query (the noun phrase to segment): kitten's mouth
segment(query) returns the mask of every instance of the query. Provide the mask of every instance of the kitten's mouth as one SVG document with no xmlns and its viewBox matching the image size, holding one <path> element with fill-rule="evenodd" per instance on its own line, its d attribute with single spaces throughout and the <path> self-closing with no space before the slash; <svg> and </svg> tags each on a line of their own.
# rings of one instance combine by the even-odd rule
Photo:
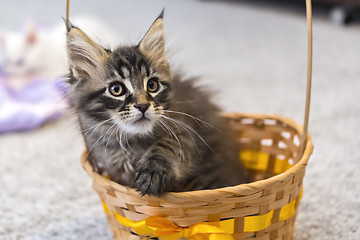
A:
<svg viewBox="0 0 360 240">
<path fill-rule="evenodd" d="M 121 127 L 121 128 L 129 133 L 136 134 L 145 134 L 150 133 L 153 129 L 153 127 L 155 122 L 152 116 L 148 117 L 149 116 L 145 116 L 138 114 L 140 115 L 136 116 L 132 121 L 130 121 Z"/>
<path fill-rule="evenodd" d="M 146 121 L 150 121 L 150 119 L 144 116 L 142 116 L 133 122 L 134 124 L 148 122 Z"/>
</svg>

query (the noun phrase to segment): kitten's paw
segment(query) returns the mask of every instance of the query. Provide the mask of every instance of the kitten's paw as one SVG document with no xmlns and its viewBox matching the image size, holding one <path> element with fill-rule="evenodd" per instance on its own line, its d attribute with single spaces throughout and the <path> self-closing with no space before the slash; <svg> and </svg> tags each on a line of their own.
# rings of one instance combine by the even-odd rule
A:
<svg viewBox="0 0 360 240">
<path fill-rule="evenodd" d="M 135 178 L 134 186 L 141 194 L 143 196 L 147 194 L 150 195 L 159 196 L 160 194 L 168 189 L 169 185 L 173 179 L 166 171 L 162 171 L 149 169 L 143 169 L 139 170 Z"/>
</svg>

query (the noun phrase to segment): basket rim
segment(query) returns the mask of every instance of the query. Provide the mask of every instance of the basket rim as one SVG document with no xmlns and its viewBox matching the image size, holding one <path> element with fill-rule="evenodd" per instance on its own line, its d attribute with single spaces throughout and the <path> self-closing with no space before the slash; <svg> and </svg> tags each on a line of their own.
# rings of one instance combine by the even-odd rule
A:
<svg viewBox="0 0 360 240">
<path fill-rule="evenodd" d="M 103 185 L 111 185 L 116 190 L 131 195 L 136 195 L 144 200 L 148 200 L 152 201 L 157 200 L 171 202 L 172 199 L 177 202 L 181 199 L 197 199 L 201 198 L 218 199 L 233 196 L 246 196 L 251 195 L 268 188 L 279 184 L 287 180 L 292 177 L 298 172 L 305 168 L 313 151 L 313 146 L 310 134 L 308 132 L 307 137 L 307 142 L 304 153 L 299 161 L 289 169 L 281 173 L 266 179 L 253 182 L 215 189 L 200 190 L 181 192 L 167 192 L 158 197 L 146 195 L 142 196 L 133 188 L 121 185 L 106 178 L 94 171 L 91 165 L 87 160 L 87 150 L 84 151 L 81 158 L 81 163 L 84 169 L 90 177 L 92 177 L 94 181 L 101 181 Z M 224 113 L 223 116 L 229 118 L 236 118 L 243 117 L 280 120 L 296 130 L 299 134 L 302 132 L 303 126 L 302 126 L 290 118 L 275 114 L 261 114 L 239 113 Z"/>
</svg>

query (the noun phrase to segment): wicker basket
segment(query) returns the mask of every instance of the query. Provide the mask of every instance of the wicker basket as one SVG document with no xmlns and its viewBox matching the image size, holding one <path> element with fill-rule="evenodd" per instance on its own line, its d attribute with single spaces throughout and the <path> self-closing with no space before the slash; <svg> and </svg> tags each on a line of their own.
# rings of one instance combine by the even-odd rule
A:
<svg viewBox="0 0 360 240">
<path fill-rule="evenodd" d="M 86 152 L 82 158 L 82 163 L 85 170 L 93 179 L 93 187 L 100 197 L 107 215 L 109 224 L 115 239 L 130 240 L 146 239 L 152 236 L 156 236 L 164 240 L 173 240 L 182 237 L 190 239 L 215 239 L 219 240 L 228 239 L 292 239 L 298 206 L 302 193 L 302 184 L 306 166 L 313 149 L 311 138 L 307 135 L 307 142 L 304 153 L 300 156 L 300 138 L 303 128 L 292 120 L 284 117 L 271 115 L 226 114 L 231 127 L 237 136 L 241 149 L 239 154 L 245 166 L 258 181 L 247 184 L 212 190 L 208 190 L 174 193 L 167 193 L 158 198 L 149 196 L 141 197 L 137 191 L 131 188 L 122 186 L 95 173 L 86 159 Z"/>
</svg>

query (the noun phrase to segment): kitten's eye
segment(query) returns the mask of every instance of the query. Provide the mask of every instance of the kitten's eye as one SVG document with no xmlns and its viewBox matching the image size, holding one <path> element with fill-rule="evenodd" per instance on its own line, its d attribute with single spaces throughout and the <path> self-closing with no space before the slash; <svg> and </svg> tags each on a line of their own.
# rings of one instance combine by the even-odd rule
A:
<svg viewBox="0 0 360 240">
<path fill-rule="evenodd" d="M 125 88 L 122 83 L 114 83 L 110 85 L 109 90 L 112 95 L 117 97 L 120 96 L 124 95 L 126 91 Z"/>
<path fill-rule="evenodd" d="M 149 79 L 147 83 L 147 91 L 152 92 L 156 92 L 159 88 L 159 86 L 158 79 L 154 77 L 154 78 Z"/>
</svg>

